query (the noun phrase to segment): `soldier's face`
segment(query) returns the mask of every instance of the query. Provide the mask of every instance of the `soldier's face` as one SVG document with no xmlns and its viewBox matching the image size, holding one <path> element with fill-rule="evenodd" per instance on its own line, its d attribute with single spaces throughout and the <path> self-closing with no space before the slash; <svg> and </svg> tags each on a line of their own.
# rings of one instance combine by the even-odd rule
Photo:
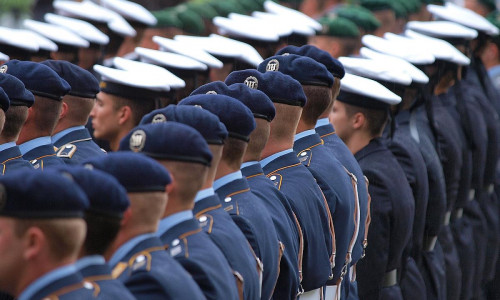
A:
<svg viewBox="0 0 500 300">
<path fill-rule="evenodd" d="M 22 237 L 18 237 L 15 232 L 15 223 L 14 219 L 5 217 L 0 217 L 0 254 L 2 258 L 0 261 L 0 289 L 8 292 L 14 295 L 20 291 L 16 291 L 16 286 L 18 278 L 22 273 L 22 265 L 24 250 L 24 245 Z"/>
<path fill-rule="evenodd" d="M 345 104 L 339 101 L 334 101 L 333 108 L 329 118 L 331 122 L 335 129 L 336 134 L 345 142 L 347 141 L 349 137 L 351 132 L 350 123 L 350 118 L 347 113 Z"/>
<path fill-rule="evenodd" d="M 92 124 L 94 131 L 94 136 L 99 139 L 110 140 L 118 134 L 120 125 L 119 122 L 119 112 L 115 108 L 113 98 L 113 96 L 102 92 L 96 96 L 96 102 L 92 111 L 90 115 L 92 118 Z"/>
</svg>

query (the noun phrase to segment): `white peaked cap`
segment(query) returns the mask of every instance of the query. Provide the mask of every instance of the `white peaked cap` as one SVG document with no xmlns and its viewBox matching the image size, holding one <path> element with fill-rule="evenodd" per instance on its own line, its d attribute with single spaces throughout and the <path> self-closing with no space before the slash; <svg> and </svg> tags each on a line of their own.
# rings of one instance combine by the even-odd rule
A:
<svg viewBox="0 0 500 300">
<path fill-rule="evenodd" d="M 259 28 L 263 30 L 271 28 L 280 36 L 287 36 L 292 34 L 293 32 L 292 28 L 283 23 L 277 23 L 267 19 L 264 19 L 251 16 L 234 13 L 230 13 L 228 16 L 229 19 L 241 22 L 252 28 Z"/>
<path fill-rule="evenodd" d="M 412 77 L 412 82 L 423 84 L 429 83 L 429 79 L 427 75 L 417 67 L 405 60 L 397 57 L 384 54 L 377 52 L 365 47 L 360 48 L 360 53 L 362 57 L 368 58 L 383 62 L 388 65 L 393 66 L 397 66 L 404 70 L 408 74 Z"/>
<path fill-rule="evenodd" d="M 44 17 L 45 21 L 52 24 L 56 25 L 61 26 L 73 32 L 88 41 L 92 43 L 101 45 L 105 45 L 109 43 L 109 37 L 98 29 L 93 25 L 85 21 L 68 17 L 58 15 L 50 13 L 47 13 Z"/>
<path fill-rule="evenodd" d="M 100 0 L 101 5 L 107 8 L 116 12 L 122 16 L 126 19 L 131 20 L 145 24 L 149 26 L 153 26 L 157 24 L 157 20 L 151 12 L 139 4 L 134 2 L 123 0 Z"/>
<path fill-rule="evenodd" d="M 355 94 L 373 99 L 373 101 L 378 101 L 390 105 L 395 105 L 401 103 L 401 98 L 379 83 L 371 79 L 366 78 L 348 73 L 346 73 L 344 77 L 341 81 L 341 85 L 340 90 L 346 92 Z M 339 97 L 338 101 L 342 101 Z"/>
<path fill-rule="evenodd" d="M 9 56 L 5 54 L 0 52 L 0 61 L 4 61 L 4 62 L 9 60 L 10 58 Z"/>
<path fill-rule="evenodd" d="M 204 71 L 208 69 L 206 65 L 200 62 L 189 57 L 174 53 L 155 50 L 141 47 L 136 47 L 135 51 L 139 56 L 142 61 L 162 66 L 168 68 L 172 68 L 188 70 L 199 71 Z"/>
<path fill-rule="evenodd" d="M 136 88 L 141 88 L 161 92 L 168 92 L 170 88 L 166 79 L 166 78 L 159 77 L 154 74 L 150 74 L 142 72 L 137 72 L 127 71 L 119 69 L 115 69 L 107 67 L 100 65 L 94 65 L 93 69 L 99 74 L 101 75 L 101 80 L 120 84 Z"/>
<path fill-rule="evenodd" d="M 476 30 L 464 26 L 457 23 L 452 22 L 448 21 L 429 21 L 425 22 L 417 21 L 411 21 L 406 24 L 406 28 L 429 36 L 440 38 L 460 38 L 470 40 L 476 38 L 478 34 Z"/>
<path fill-rule="evenodd" d="M 316 35 L 316 31 L 311 27 L 306 24 L 303 19 L 295 19 L 292 17 L 275 14 L 263 12 L 256 11 L 252 13 L 252 16 L 260 19 L 267 20 L 275 24 L 282 24 L 287 27 L 291 29 L 293 33 L 308 36 Z"/>
<path fill-rule="evenodd" d="M 54 42 L 47 38 L 33 31 L 25 29 L 13 29 L 13 30 L 18 37 L 22 36 L 26 39 L 32 40 L 36 42 L 39 46 L 39 50 L 52 51 L 50 52 L 56 51 L 58 50 L 58 46 Z"/>
<path fill-rule="evenodd" d="M 411 76 L 405 72 L 399 67 L 386 64 L 382 61 L 372 60 L 372 59 L 348 57 L 339 57 L 338 59 L 344 67 L 345 71 L 351 74 L 369 78 L 374 80 L 378 80 L 395 83 L 401 85 L 409 86 L 411 84 L 412 80 Z"/>
<path fill-rule="evenodd" d="M 272 1 L 264 1 L 264 9 L 268 12 L 280 15 L 289 17 L 307 25 L 308 26 L 318 31 L 320 31 L 322 28 L 321 24 L 312 18 L 299 11 L 286 7 Z"/>
<path fill-rule="evenodd" d="M 181 35 L 174 36 L 174 40 L 176 40 L 193 45 L 193 47 L 198 47 L 203 49 L 209 53 L 216 56 L 229 57 L 235 58 L 248 63 L 256 67 L 264 60 L 257 51 L 250 45 L 246 43 L 223 37 L 212 33 L 209 37 L 204 37 Z"/>
<path fill-rule="evenodd" d="M 218 16 L 212 19 L 214 25 L 218 27 L 219 34 L 226 34 L 230 36 L 252 39 L 253 40 L 268 42 L 277 42 L 280 37 L 278 33 L 272 28 L 262 26 L 258 26 L 254 27 L 248 26 L 247 22 L 240 20 L 231 19 Z"/>
<path fill-rule="evenodd" d="M 166 38 L 158 36 L 154 36 L 153 41 L 159 45 L 161 49 L 164 49 L 168 51 L 190 57 L 203 63 L 209 67 L 219 69 L 223 67 L 223 63 L 219 60 L 202 49 L 203 48 L 193 47 L 187 43 Z"/>
<path fill-rule="evenodd" d="M 461 65 L 470 65 L 470 59 L 461 52 L 455 47 L 446 41 L 437 38 L 431 37 L 415 32 L 411 30 L 406 30 L 405 35 L 423 44 L 427 47 L 438 48 L 438 47 L 450 53 L 451 57 L 448 61 Z"/>
<path fill-rule="evenodd" d="M 449 61 L 453 58 L 453 54 L 447 47 L 443 47 L 443 45 L 439 45 L 432 43 L 425 43 L 421 40 L 412 39 L 412 38 L 394 34 L 388 32 L 384 34 L 384 38 L 390 41 L 397 43 L 402 43 L 407 45 L 416 50 L 421 51 L 427 51 L 431 53 L 435 58 L 435 59 L 439 59 Z"/>
<path fill-rule="evenodd" d="M 100 6 L 89 0 L 85 0 L 81 2 L 70 1 L 66 0 L 57 0 L 53 2 L 54 9 L 56 9 L 57 13 L 65 16 L 83 19 L 101 23 L 106 23 L 110 30 L 120 35 L 134 37 L 136 33 L 135 29 L 119 14 L 107 8 Z"/>
<path fill-rule="evenodd" d="M 173 74 L 165 68 L 152 64 L 132 60 L 118 57 L 113 58 L 113 64 L 118 68 L 123 70 L 135 72 L 148 73 L 150 77 L 150 75 L 163 77 L 167 80 L 170 87 L 176 89 L 185 87 L 185 81 Z"/>
<path fill-rule="evenodd" d="M 500 30 L 485 18 L 469 9 L 462 7 L 456 5 L 448 2 L 445 6 L 440 6 L 431 4 L 427 5 L 427 10 L 434 16 L 440 19 L 451 21 L 474 29 L 480 31 L 482 31 L 490 35 L 498 35 Z"/>
<path fill-rule="evenodd" d="M 378 52 L 389 55 L 398 57 L 406 60 L 414 64 L 431 64 L 435 61 L 435 57 L 428 51 L 422 52 L 417 49 L 417 50 L 406 44 L 402 43 L 396 43 L 392 41 L 375 36 L 371 35 L 366 35 L 361 38 L 363 44 L 367 47 Z"/>
<path fill-rule="evenodd" d="M 24 20 L 24 26 L 29 29 L 51 40 L 56 43 L 72 46 L 74 47 L 85 48 L 89 47 L 89 42 L 72 32 L 60 26 L 41 22 L 32 20 Z"/>
<path fill-rule="evenodd" d="M 13 29 L 5 27 L 0 27 L 0 43 L 12 46 L 26 50 L 32 52 L 37 52 L 40 47 L 38 43 L 31 37 L 27 35 L 19 35 L 17 31 Z"/>
</svg>

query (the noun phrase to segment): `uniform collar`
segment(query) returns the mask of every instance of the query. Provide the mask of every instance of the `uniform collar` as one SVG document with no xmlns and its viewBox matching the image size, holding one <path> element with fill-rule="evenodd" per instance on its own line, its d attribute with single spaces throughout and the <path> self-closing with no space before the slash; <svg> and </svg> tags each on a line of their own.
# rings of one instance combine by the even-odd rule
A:
<svg viewBox="0 0 500 300">
<path fill-rule="evenodd" d="M 106 263 L 104 257 L 100 255 L 89 255 L 91 256 L 86 256 L 81 258 L 75 262 L 75 266 L 78 272 L 85 268 L 89 266 L 98 265 L 103 265 Z"/>
<path fill-rule="evenodd" d="M 158 236 L 162 236 L 170 229 L 176 225 L 182 222 L 193 218 L 193 212 L 190 210 L 185 210 L 187 211 L 182 211 L 169 216 L 161 220 L 159 226 L 158 230 L 156 234 Z"/>
<path fill-rule="evenodd" d="M 215 188 L 211 187 L 199 191 L 196 196 L 195 199 L 195 203 L 206 198 L 215 194 L 214 189 Z"/>
<path fill-rule="evenodd" d="M 143 241 L 149 238 L 154 237 L 155 237 L 155 233 L 149 233 L 147 234 L 143 234 L 135 237 L 131 239 L 118 248 L 112 256 L 108 263 L 112 268 L 117 264 L 136 246 Z"/>
<path fill-rule="evenodd" d="M 36 138 L 26 142 L 19 145 L 19 148 L 22 154 L 23 155 L 24 155 L 30 151 L 38 147 L 51 144 L 51 137 L 49 136 L 46 136 L 42 137 Z"/>
<path fill-rule="evenodd" d="M 243 168 L 249 167 L 260 163 L 257 161 L 248 161 L 250 162 L 245 162 L 242 164 L 240 169 L 245 169 Z"/>
<path fill-rule="evenodd" d="M 68 134 L 75 131 L 85 129 L 85 127 L 83 126 L 74 126 L 76 127 L 71 127 L 61 131 L 52 136 L 51 140 L 53 144 L 54 143 L 55 143 L 63 137 Z"/>
<path fill-rule="evenodd" d="M 1 144 L 0 147 L 0 151 L 2 151 L 12 148 L 16 146 L 16 143 L 14 142 L 6 142 L 8 143 Z"/>
<path fill-rule="evenodd" d="M 232 173 L 231 173 L 220 178 L 214 181 L 213 187 L 215 191 L 216 190 L 217 190 L 223 186 L 231 182 L 242 178 L 242 174 L 240 170 L 237 171 Z"/>
<path fill-rule="evenodd" d="M 309 129 L 311 130 L 306 130 L 295 135 L 294 138 L 294 142 L 298 140 L 307 136 L 309 136 L 314 134 L 317 132 L 313 129 Z"/>
<path fill-rule="evenodd" d="M 263 168 L 271 162 L 280 157 L 293 152 L 293 150 L 291 149 L 288 149 L 284 150 L 269 156 L 261 160 L 260 163 L 261 167 Z"/>
<path fill-rule="evenodd" d="M 323 126 L 330 124 L 329 119 L 327 118 L 322 118 L 318 120 L 315 126 L 315 128 Z"/>
<path fill-rule="evenodd" d="M 72 263 L 71 265 L 67 265 L 56 269 L 52 271 L 47 273 L 34 281 L 22 292 L 18 299 L 19 300 L 26 300 L 33 299 L 34 295 L 39 291 L 50 284 L 54 282 L 77 272 L 76 268 Z"/>
<path fill-rule="evenodd" d="M 497 65 L 493 67 L 488 70 L 488 74 L 490 77 L 494 77 L 500 75 L 500 65 Z"/>
</svg>

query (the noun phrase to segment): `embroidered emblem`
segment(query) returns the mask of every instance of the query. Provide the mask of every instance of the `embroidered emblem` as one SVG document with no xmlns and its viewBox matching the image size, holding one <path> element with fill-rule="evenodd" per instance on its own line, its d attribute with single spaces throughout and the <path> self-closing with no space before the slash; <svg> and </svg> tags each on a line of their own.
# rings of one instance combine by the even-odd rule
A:
<svg viewBox="0 0 500 300">
<path fill-rule="evenodd" d="M 146 139 L 146 133 L 142 130 L 136 130 L 131 136 L 129 142 L 130 149 L 134 152 L 140 152 L 144 147 Z"/>
</svg>

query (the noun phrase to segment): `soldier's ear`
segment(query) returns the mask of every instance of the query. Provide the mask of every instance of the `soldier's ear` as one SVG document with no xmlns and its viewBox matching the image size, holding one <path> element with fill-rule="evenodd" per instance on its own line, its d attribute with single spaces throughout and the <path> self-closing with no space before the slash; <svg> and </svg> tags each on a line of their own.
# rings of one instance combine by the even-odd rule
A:
<svg viewBox="0 0 500 300">
<path fill-rule="evenodd" d="M 366 118 L 364 114 L 360 112 L 358 112 L 354 114 L 351 119 L 351 124 L 352 128 L 356 129 L 360 129 L 361 128 L 365 125 L 366 121 Z"/>
<path fill-rule="evenodd" d="M 119 125 L 122 125 L 132 119 L 132 110 L 130 106 L 125 105 L 120 108 L 119 109 L 118 113 L 119 119 Z"/>
<path fill-rule="evenodd" d="M 59 120 L 60 120 L 65 117 L 68 111 L 68 105 L 67 103 L 63 101 L 62 104 L 61 111 L 59 116 Z"/>
<path fill-rule="evenodd" d="M 131 207 L 128 207 L 123 214 L 123 216 L 121 222 L 121 226 L 123 227 L 127 225 L 130 220 L 132 216 L 132 212 Z"/>
</svg>

